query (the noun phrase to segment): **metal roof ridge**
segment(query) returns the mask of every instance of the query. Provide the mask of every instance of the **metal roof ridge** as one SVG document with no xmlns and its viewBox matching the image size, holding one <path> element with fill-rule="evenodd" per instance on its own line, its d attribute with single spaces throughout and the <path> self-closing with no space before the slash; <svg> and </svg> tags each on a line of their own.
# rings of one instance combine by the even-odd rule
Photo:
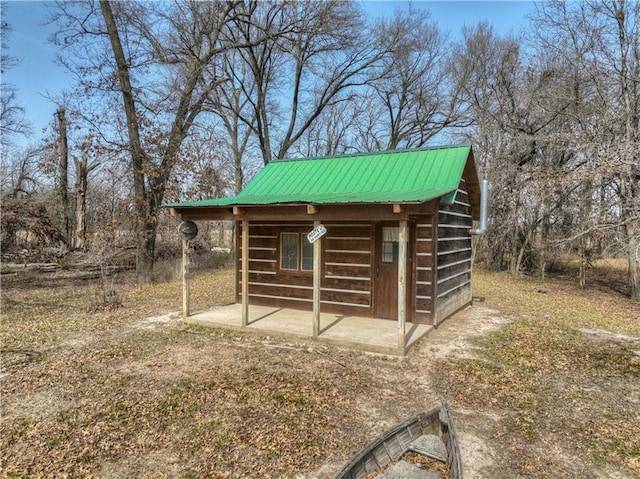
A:
<svg viewBox="0 0 640 479">
<path fill-rule="evenodd" d="M 454 144 L 435 146 L 428 146 L 417 148 L 409 148 L 392 150 L 366 151 L 354 153 L 331 156 L 308 157 L 275 159 L 269 162 L 269 164 L 276 163 L 319 160 L 333 159 L 354 158 L 354 157 L 378 155 L 380 156 L 390 154 L 406 153 L 436 150 L 442 150 L 455 148 L 472 147 L 472 143 L 464 143 L 460 144 Z"/>
</svg>

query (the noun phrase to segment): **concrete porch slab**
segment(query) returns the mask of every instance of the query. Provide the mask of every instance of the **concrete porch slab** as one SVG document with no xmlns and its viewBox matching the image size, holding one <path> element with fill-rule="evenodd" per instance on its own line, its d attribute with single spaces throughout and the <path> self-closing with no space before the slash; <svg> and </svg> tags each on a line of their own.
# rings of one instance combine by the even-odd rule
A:
<svg viewBox="0 0 640 479">
<path fill-rule="evenodd" d="M 406 323 L 405 334 L 405 348 L 398 348 L 398 324 L 396 320 L 360 317 L 329 313 L 321 313 L 320 322 L 320 335 L 316 338 L 318 341 L 353 349 L 378 353 L 403 356 L 421 338 L 433 329 L 432 325 Z M 309 339 L 313 339 L 313 319 L 312 312 L 262 306 L 249 305 L 249 317 L 248 326 L 243 328 L 241 324 L 241 304 L 231 304 L 205 311 L 194 313 L 184 319 L 186 323 L 212 327 L 220 327 L 265 333 L 270 333 Z"/>
</svg>

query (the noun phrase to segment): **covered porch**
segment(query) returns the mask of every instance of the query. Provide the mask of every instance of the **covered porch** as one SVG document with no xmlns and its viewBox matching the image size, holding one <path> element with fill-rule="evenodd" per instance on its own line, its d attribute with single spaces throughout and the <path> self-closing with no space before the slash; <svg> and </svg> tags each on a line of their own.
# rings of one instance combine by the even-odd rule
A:
<svg viewBox="0 0 640 479">
<path fill-rule="evenodd" d="M 433 329 L 432 325 L 407 323 L 404 333 L 404 341 L 399 341 L 398 321 L 321 312 L 319 315 L 319 332 L 314 336 L 314 312 L 284 308 L 252 305 L 248 310 L 248 319 L 244 327 L 242 318 L 243 312 L 243 304 L 236 303 L 200 312 L 194 312 L 184 318 L 185 323 L 211 327 L 222 327 L 265 334 L 266 333 L 308 339 L 363 351 L 402 356 L 422 337 Z"/>
</svg>

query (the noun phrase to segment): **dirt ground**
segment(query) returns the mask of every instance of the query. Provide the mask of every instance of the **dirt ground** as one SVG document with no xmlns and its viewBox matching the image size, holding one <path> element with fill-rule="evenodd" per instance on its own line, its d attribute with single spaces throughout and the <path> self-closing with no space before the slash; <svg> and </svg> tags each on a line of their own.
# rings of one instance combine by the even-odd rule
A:
<svg viewBox="0 0 640 479">
<path fill-rule="evenodd" d="M 3 374 L 2 420 L 5 426 L 13 421 L 36 423 L 64 416 L 78 404 L 80 391 L 69 391 L 83 387 L 78 384 L 86 381 L 76 376 L 91 374 L 87 366 L 76 365 L 76 372 L 62 369 L 73 368 L 77 358 L 99 355 L 121 355 L 123 360 L 110 363 L 110 382 L 122 382 L 126 376 L 145 376 L 146 380 L 140 382 L 139 395 L 155 381 L 179 384 L 185 378 L 205 374 L 212 369 L 233 371 L 235 364 L 278 364 L 282 367 L 313 373 L 318 368 L 331 371 L 333 376 L 341 376 L 355 370 L 362 388 L 347 389 L 356 398 L 346 413 L 358 415 L 351 427 L 361 429 L 353 436 L 358 437 L 342 450 L 338 447 L 316 468 L 291 475 L 271 477 L 331 478 L 358 447 L 386 428 L 442 398 L 432 381 L 437 372 L 438 360 L 472 356 L 474 348 L 469 340 L 497 328 L 509 321 L 494 311 L 479 305 L 465 310 L 441 325 L 412 350 L 407 359 L 350 351 L 319 344 L 311 340 L 281 341 L 274 337 L 255 334 L 239 335 L 185 326 L 177 313 L 149 317 L 130 323 L 125 323 L 114 329 L 70 338 L 62 343 L 55 354 L 48 354 L 48 371 L 38 371 L 44 365 L 37 361 L 25 362 L 25 350 L 4 357 L 4 364 L 23 361 L 24 367 Z M 488 468 L 495 470 L 494 451 L 487 423 L 497 419 L 469 410 L 454 410 L 466 478 L 497 477 L 483 472 Z M 149 450 L 134 459 L 123 453 L 118 460 L 105 460 L 97 470 L 70 468 L 71 475 L 94 475 L 98 477 L 132 477 L 136 474 L 150 478 L 157 473 L 169 477 L 181 477 L 179 454 L 166 450 Z M 132 336 L 153 344 L 166 335 L 171 337 L 184 336 L 182 341 L 174 341 L 144 358 L 132 358 L 116 349 L 128 349 Z M 205 338 L 214 338 L 216 353 L 214 358 L 202 350 L 200 342 Z M 47 380 L 39 384 L 43 376 L 57 376 L 59 382 L 54 384 Z M 12 463 L 5 462 L 5 476 L 11 477 Z M 25 454 L 27 459 L 34 453 L 19 449 L 12 452 Z M 47 474 L 36 466 L 33 470 L 35 476 Z M 375 394 L 371 395 L 370 378 L 375 380 Z"/>
<path fill-rule="evenodd" d="M 499 328 L 510 321 L 496 311 L 478 304 L 460 312 L 442 324 L 425 338 L 410 353 L 409 357 L 402 360 L 406 363 L 402 369 L 408 391 L 402 395 L 406 398 L 418 395 L 426 398 L 448 400 L 434 383 L 441 361 L 475 357 L 476 347 L 473 340 Z M 465 477 L 474 478 L 507 477 L 508 473 L 504 470 L 504 475 L 495 475 L 500 468 L 495 459 L 496 445 L 491 437 L 492 431 L 490 424 L 499 419 L 493 415 L 467 409 L 455 408 L 453 414 L 461 452 Z M 394 415 L 398 414 L 393 404 L 387 404 L 369 417 L 371 429 L 382 429 L 393 425 L 393 421 L 389 421 L 389 407 Z M 377 374 L 390 385 L 398 382 L 396 367 L 386 368 L 377 367 Z M 330 477 L 330 473 L 340 468 L 340 462 L 335 462 L 326 465 L 307 477 Z M 414 412 L 407 407 L 405 411 L 407 416 Z"/>
<path fill-rule="evenodd" d="M 493 407 L 475 407 L 443 387 L 441 371 L 458 360 L 482 357 L 485 351 L 478 339 L 507 326 L 512 320 L 508 315 L 478 302 L 447 320 L 418 343 L 405 359 L 352 351 L 305 340 L 282 339 L 271 335 L 232 332 L 184 325 L 176 312 L 120 318 L 117 313 L 88 316 L 70 312 L 67 327 L 44 345 L 21 348 L 13 347 L 7 330 L 2 352 L 2 416 L 0 427 L 3 477 L 250 477 L 331 478 L 360 447 L 388 427 L 442 399 L 449 401 L 460 442 L 466 479 L 528 477 L 514 473 L 508 456 L 518 453 L 512 441 L 527 441 L 527 435 L 515 430 L 511 439 L 505 441 L 503 423 L 509 412 Z M 605 461 L 595 464 L 560 447 L 555 449 L 563 464 L 561 474 L 551 469 L 536 477 L 628 478 L 630 472 Z M 618 334 L 612 338 L 598 329 L 585 329 L 582 334 L 600 341 L 625 341 L 640 350 L 639 337 Z M 3 292 L 3 305 L 13 307 L 26 299 L 20 295 Z M 546 444 L 541 455 L 554 451 L 554 446 Z"/>
</svg>

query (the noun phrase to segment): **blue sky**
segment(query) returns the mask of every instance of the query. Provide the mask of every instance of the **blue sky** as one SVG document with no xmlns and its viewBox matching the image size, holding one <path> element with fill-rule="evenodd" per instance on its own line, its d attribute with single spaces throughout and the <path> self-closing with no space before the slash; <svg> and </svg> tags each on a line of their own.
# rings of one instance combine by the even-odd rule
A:
<svg viewBox="0 0 640 479">
<path fill-rule="evenodd" d="M 58 95 L 70 81 L 70 76 L 60 67 L 54 63 L 56 49 L 47 41 L 56 28 L 50 25 L 45 25 L 48 9 L 52 2 L 16 0 L 10 1 L 2 0 L 6 5 L 6 20 L 14 29 L 8 40 L 8 54 L 20 59 L 21 63 L 3 75 L 2 81 L 14 84 L 18 89 L 18 101 L 26 110 L 26 116 L 33 126 L 34 138 L 39 139 L 42 130 L 52 121 L 56 106 L 45 97 Z M 428 9 L 439 26 L 454 35 L 458 34 L 463 25 L 472 25 L 483 20 L 489 21 L 499 33 L 517 32 L 526 22 L 525 16 L 534 10 L 533 3 L 528 1 L 413 1 L 413 7 Z M 374 17 L 393 13 L 394 9 L 408 3 L 399 1 L 366 1 L 362 3 L 369 14 Z"/>
</svg>

